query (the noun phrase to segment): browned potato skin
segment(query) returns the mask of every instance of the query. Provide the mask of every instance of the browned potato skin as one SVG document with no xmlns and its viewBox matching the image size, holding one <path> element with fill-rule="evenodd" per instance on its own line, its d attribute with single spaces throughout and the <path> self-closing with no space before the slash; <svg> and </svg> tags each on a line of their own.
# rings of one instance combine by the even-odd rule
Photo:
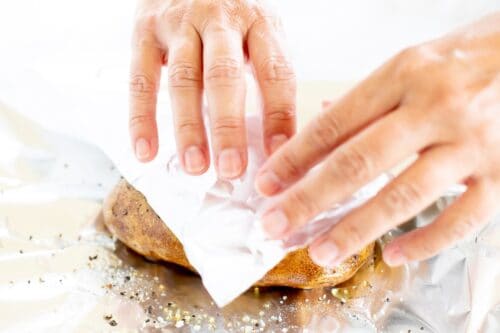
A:
<svg viewBox="0 0 500 333">
<path fill-rule="evenodd" d="M 179 241 L 148 204 L 144 196 L 124 180 L 121 180 L 106 200 L 103 209 L 105 223 L 111 232 L 115 235 L 124 243 L 135 251 L 153 260 L 161 260 L 177 264 L 195 272 L 194 268 L 190 265 L 184 253 L 183 247 Z M 350 258 L 334 269 L 329 270 L 316 265 L 309 257 L 307 249 L 300 249 L 290 253 L 276 266 L 263 277 L 255 286 L 283 286 L 307 289 L 326 286 L 333 286 L 349 279 L 366 261 L 373 251 L 373 243 L 356 255 Z"/>
</svg>

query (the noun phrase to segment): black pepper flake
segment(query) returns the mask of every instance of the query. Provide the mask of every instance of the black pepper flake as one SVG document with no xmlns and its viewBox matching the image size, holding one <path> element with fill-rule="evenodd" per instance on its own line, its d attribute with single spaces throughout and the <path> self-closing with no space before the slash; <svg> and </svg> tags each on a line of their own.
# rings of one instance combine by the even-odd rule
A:
<svg viewBox="0 0 500 333">
<path fill-rule="evenodd" d="M 139 295 L 138 291 L 137 293 L 136 291 L 135 296 L 138 297 Z"/>
<path fill-rule="evenodd" d="M 61 238 L 62 238 L 62 233 L 59 233 L 58 237 Z"/>
<path fill-rule="evenodd" d="M 130 296 L 129 299 L 134 299 L 134 296 Z"/>
<path fill-rule="evenodd" d="M 422 326 L 421 325 L 420 330 L 424 330 L 424 327 Z"/>
<path fill-rule="evenodd" d="M 109 325 L 112 326 L 117 326 L 118 324 L 114 319 L 110 321 L 109 320 Z"/>
<path fill-rule="evenodd" d="M 23 250 L 19 250 L 19 253 L 22 254 L 24 253 Z"/>
<path fill-rule="evenodd" d="M 341 305 L 344 305 L 345 303 L 344 299 L 343 301 L 342 299 L 340 302 Z"/>
<path fill-rule="evenodd" d="M 390 298 L 388 296 L 385 300 L 385 302 L 388 302 L 386 303 L 390 302 Z"/>
<path fill-rule="evenodd" d="M 90 256 L 88 257 L 89 261 L 96 260 L 98 257 L 97 253 L 96 255 L 92 256 Z"/>
<path fill-rule="evenodd" d="M 124 281 L 125 282 L 127 282 L 131 280 L 131 277 L 129 276 L 125 276 Z"/>
<path fill-rule="evenodd" d="M 148 319 L 145 320 L 145 323 L 149 323 L 150 321 L 149 317 Z"/>
<path fill-rule="evenodd" d="M 150 304 L 147 309 L 147 313 L 151 315 L 152 313 L 153 308 Z"/>
<path fill-rule="evenodd" d="M 121 296 L 125 296 L 126 292 L 123 291 L 121 292 L 120 293 Z"/>
<path fill-rule="evenodd" d="M 29 285 L 31 282 L 30 280 L 27 281 Z"/>
<path fill-rule="evenodd" d="M 30 242 L 33 238 L 33 236 L 31 234 L 29 237 Z"/>
<path fill-rule="evenodd" d="M 167 305 L 169 307 L 171 307 L 173 305 L 172 302 L 168 302 Z"/>
<path fill-rule="evenodd" d="M 112 315 L 106 315 L 105 314 L 104 319 L 108 321 L 112 319 Z"/>
<path fill-rule="evenodd" d="M 156 295 L 155 291 L 152 291 L 151 294 L 152 297 L 156 297 Z"/>
<path fill-rule="evenodd" d="M 44 280 L 40 277 L 39 276 L 39 281 L 40 283 L 44 283 L 46 281 Z"/>
</svg>

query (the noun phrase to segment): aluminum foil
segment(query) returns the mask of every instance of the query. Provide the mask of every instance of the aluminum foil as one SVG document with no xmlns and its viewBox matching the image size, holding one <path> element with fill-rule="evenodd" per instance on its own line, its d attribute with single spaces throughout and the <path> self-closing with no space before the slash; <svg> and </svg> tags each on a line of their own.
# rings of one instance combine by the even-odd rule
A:
<svg viewBox="0 0 500 333">
<path fill-rule="evenodd" d="M 129 250 L 106 231 L 102 223 L 101 202 L 119 178 L 117 170 L 101 151 L 93 146 L 54 132 L 47 131 L 16 113 L 0 106 L 0 264 L 0 332 L 105 332 L 110 331 L 179 332 L 500 332 L 500 221 L 493 221 L 482 231 L 430 260 L 395 269 L 389 268 L 380 260 L 380 249 L 391 237 L 430 222 L 456 195 L 452 190 L 417 217 L 381 239 L 374 256 L 353 279 L 335 288 L 324 288 L 306 291 L 289 289 L 251 289 L 222 310 L 214 304 L 198 277 L 175 266 L 148 261 Z"/>
</svg>

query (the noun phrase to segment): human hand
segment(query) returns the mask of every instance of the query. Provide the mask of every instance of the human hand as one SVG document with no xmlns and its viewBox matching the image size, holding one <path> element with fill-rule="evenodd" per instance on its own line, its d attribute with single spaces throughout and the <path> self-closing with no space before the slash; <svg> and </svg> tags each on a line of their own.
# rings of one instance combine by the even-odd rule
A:
<svg viewBox="0 0 500 333">
<path fill-rule="evenodd" d="M 157 126 L 155 118 L 157 94 L 162 65 L 168 65 L 169 89 L 179 158 L 185 171 L 191 174 L 200 174 L 206 171 L 210 163 L 209 150 L 202 113 L 202 95 L 204 90 L 208 103 L 209 126 L 212 139 L 212 153 L 219 176 L 223 178 L 236 178 L 244 172 L 247 162 L 247 149 L 244 116 L 245 88 L 244 68 L 246 57 L 251 63 L 262 95 L 264 141 L 267 151 L 271 152 L 293 135 L 295 128 L 295 76 L 283 45 L 283 32 L 280 22 L 265 5 L 264 1 L 236 0 L 191 1 L 187 0 L 141 0 L 139 7 L 133 37 L 133 55 L 131 65 L 130 90 L 130 135 L 137 159 L 144 162 L 150 161 L 156 156 L 158 148 Z"/>
<path fill-rule="evenodd" d="M 373 198 L 346 216 L 326 234 L 309 246 L 312 260 L 323 266 L 334 266 L 397 225 L 414 216 L 435 200 L 452 184 L 462 182 L 468 186 L 467 190 L 431 224 L 400 236 L 386 246 L 383 253 L 384 259 L 389 265 L 399 265 L 409 261 L 426 259 L 463 238 L 486 223 L 498 210 L 500 189 L 500 15 L 497 14 L 441 39 L 405 50 L 386 63 L 342 98 L 331 105 L 304 129 L 270 157 L 260 170 L 256 180 L 256 186 L 259 192 L 267 196 L 281 193 L 281 197 L 262 217 L 263 227 L 272 239 L 285 239 L 317 214 L 346 198 L 375 177 L 416 153 L 417 159 Z M 306 173 L 320 161 L 324 162 L 317 170 Z"/>
</svg>

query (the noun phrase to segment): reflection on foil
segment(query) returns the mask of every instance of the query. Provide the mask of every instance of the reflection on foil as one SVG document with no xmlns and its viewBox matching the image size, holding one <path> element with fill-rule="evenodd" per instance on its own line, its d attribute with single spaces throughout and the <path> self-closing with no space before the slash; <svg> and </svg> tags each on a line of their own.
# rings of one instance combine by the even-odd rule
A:
<svg viewBox="0 0 500 333">
<path fill-rule="evenodd" d="M 453 195 L 445 196 L 414 219 L 381 239 L 372 258 L 352 279 L 336 287 L 307 290 L 253 288 L 221 310 L 211 300 L 197 276 L 175 266 L 151 262 L 137 255 L 112 238 L 102 225 L 101 201 L 119 177 L 113 167 L 100 151 L 90 146 L 62 136 L 46 132 L 16 115 L 0 108 L 2 148 L 11 153 L 0 160 L 0 332 L 106 332 L 110 331 L 183 332 L 500 332 L 500 222 L 491 223 L 485 230 L 430 260 L 394 269 L 387 267 L 381 260 L 380 250 L 386 242 L 400 233 L 428 223 L 451 201 Z"/>
</svg>

